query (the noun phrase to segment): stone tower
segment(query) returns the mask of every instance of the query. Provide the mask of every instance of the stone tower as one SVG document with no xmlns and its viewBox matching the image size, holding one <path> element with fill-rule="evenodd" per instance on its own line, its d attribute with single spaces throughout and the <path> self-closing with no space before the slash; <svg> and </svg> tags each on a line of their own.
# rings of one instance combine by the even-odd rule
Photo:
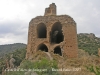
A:
<svg viewBox="0 0 100 75">
<path fill-rule="evenodd" d="M 44 16 L 55 15 L 56 15 L 56 7 L 55 3 L 51 3 L 53 4 L 50 4 L 48 8 L 45 9 L 45 13 Z"/>
<path fill-rule="evenodd" d="M 31 59 L 34 54 L 39 50 L 41 50 L 47 52 L 54 52 L 52 53 L 57 54 L 69 57 L 69 58 L 73 58 L 77 57 L 77 52 L 78 48 L 77 43 L 77 35 L 76 24 L 74 20 L 70 16 L 66 15 L 56 15 L 56 7 L 55 3 L 51 3 L 49 7 L 45 9 L 45 13 L 44 16 L 38 16 L 32 19 L 29 24 L 28 38 L 27 51 L 26 55 L 26 59 Z"/>
</svg>

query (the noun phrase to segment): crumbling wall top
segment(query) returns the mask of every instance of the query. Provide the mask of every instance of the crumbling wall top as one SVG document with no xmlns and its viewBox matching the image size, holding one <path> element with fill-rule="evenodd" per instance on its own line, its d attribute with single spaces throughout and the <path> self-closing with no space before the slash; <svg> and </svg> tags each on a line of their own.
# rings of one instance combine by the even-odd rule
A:
<svg viewBox="0 0 100 75">
<path fill-rule="evenodd" d="M 30 21 L 29 25 L 39 24 L 37 23 L 42 22 L 44 22 L 42 21 L 46 22 L 49 21 L 47 22 L 53 21 L 51 22 L 56 21 L 61 21 L 67 23 L 75 23 L 76 26 L 76 23 L 73 18 L 68 15 L 57 15 L 55 16 L 38 16 L 34 18 Z M 34 23 L 35 24 L 33 24 L 33 23 Z"/>
<path fill-rule="evenodd" d="M 55 15 L 56 15 L 56 7 L 55 3 L 51 3 L 53 4 L 50 4 L 48 8 L 45 9 L 45 13 L 44 16 Z"/>
</svg>

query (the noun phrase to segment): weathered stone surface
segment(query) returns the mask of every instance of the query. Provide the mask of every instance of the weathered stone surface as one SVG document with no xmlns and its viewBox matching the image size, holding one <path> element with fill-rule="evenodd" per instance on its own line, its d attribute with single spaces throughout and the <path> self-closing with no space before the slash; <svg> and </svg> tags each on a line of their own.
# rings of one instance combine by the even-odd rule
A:
<svg viewBox="0 0 100 75">
<path fill-rule="evenodd" d="M 6 69 L 9 69 L 9 61 L 7 57 L 6 60 Z"/>
<path fill-rule="evenodd" d="M 3 66 L 2 71 L 2 75 L 5 75 L 5 71 Z"/>
<path fill-rule="evenodd" d="M 70 16 L 66 15 L 56 15 L 56 12 L 52 12 L 50 16 L 47 11 L 46 13 L 45 11 L 45 16 L 38 16 L 32 19 L 29 24 L 28 39 L 27 49 L 26 58 L 27 59 L 31 58 L 33 54 L 34 54 L 39 50 L 41 50 L 47 52 L 54 52 L 55 54 L 59 54 L 59 55 L 63 56 L 67 57 L 66 56 L 70 58 L 77 57 L 78 54 L 77 49 L 78 51 L 77 40 L 77 35 L 76 24 L 74 20 Z M 49 10 L 54 10 L 52 9 L 56 10 L 56 6 L 55 8 L 56 5 L 54 4 L 51 4 L 48 10 L 51 9 Z M 53 36 L 56 30 L 57 32 L 58 30 L 56 37 L 55 35 L 56 41 Z M 52 5 L 55 7 L 53 9 Z M 55 13 L 55 15 L 51 15 L 54 13 Z"/>
<path fill-rule="evenodd" d="M 14 65 L 15 59 L 13 57 L 13 55 L 11 55 L 10 58 L 9 62 L 10 68 L 14 68 L 16 66 Z"/>
<path fill-rule="evenodd" d="M 55 3 L 52 3 L 52 5 L 51 3 L 49 7 L 45 9 L 45 13 L 44 16 L 55 15 L 56 15 L 56 7 Z"/>
<path fill-rule="evenodd" d="M 53 60 L 53 58 L 49 52 L 45 52 L 48 56 L 50 60 Z"/>
</svg>

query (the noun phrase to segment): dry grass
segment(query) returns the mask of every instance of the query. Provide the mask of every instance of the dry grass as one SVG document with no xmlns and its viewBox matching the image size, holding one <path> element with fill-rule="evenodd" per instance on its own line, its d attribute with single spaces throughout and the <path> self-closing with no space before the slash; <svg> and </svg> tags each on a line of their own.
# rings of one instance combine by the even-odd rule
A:
<svg viewBox="0 0 100 75">
<path fill-rule="evenodd" d="M 92 66 L 90 65 L 100 66 L 100 58 L 96 56 L 92 55 L 90 56 L 89 54 L 82 50 L 79 50 L 78 57 L 79 58 L 75 58 L 67 59 L 69 58 L 64 58 L 61 56 L 60 56 L 57 54 L 50 53 L 53 58 L 53 60 L 56 60 L 58 64 L 58 68 L 61 69 L 80 69 L 77 71 L 60 71 L 61 75 L 95 75 L 95 74 L 90 72 L 90 71 L 87 70 L 86 66 Z M 33 60 L 31 61 L 35 61 L 40 60 L 45 57 L 48 59 L 49 59 L 48 55 L 46 55 L 46 53 L 42 51 L 38 51 L 34 56 L 33 54 Z"/>
</svg>

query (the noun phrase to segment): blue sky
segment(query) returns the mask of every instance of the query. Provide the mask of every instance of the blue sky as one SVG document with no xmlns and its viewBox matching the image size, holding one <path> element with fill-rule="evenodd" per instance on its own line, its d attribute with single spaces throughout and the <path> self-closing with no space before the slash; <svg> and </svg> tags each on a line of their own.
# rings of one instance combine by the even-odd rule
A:
<svg viewBox="0 0 100 75">
<path fill-rule="evenodd" d="M 45 8 L 49 6 L 49 4 L 54 3 L 56 4 L 57 8 L 57 14 L 60 15 L 64 14 L 69 15 L 74 19 L 77 24 L 77 33 L 93 33 L 98 37 L 100 37 L 100 0 L 0 0 L 0 45 L 3 44 L 21 43 L 27 43 L 27 39 L 28 31 L 29 21 L 33 18 L 37 16 L 43 16 L 44 14 Z"/>
</svg>

